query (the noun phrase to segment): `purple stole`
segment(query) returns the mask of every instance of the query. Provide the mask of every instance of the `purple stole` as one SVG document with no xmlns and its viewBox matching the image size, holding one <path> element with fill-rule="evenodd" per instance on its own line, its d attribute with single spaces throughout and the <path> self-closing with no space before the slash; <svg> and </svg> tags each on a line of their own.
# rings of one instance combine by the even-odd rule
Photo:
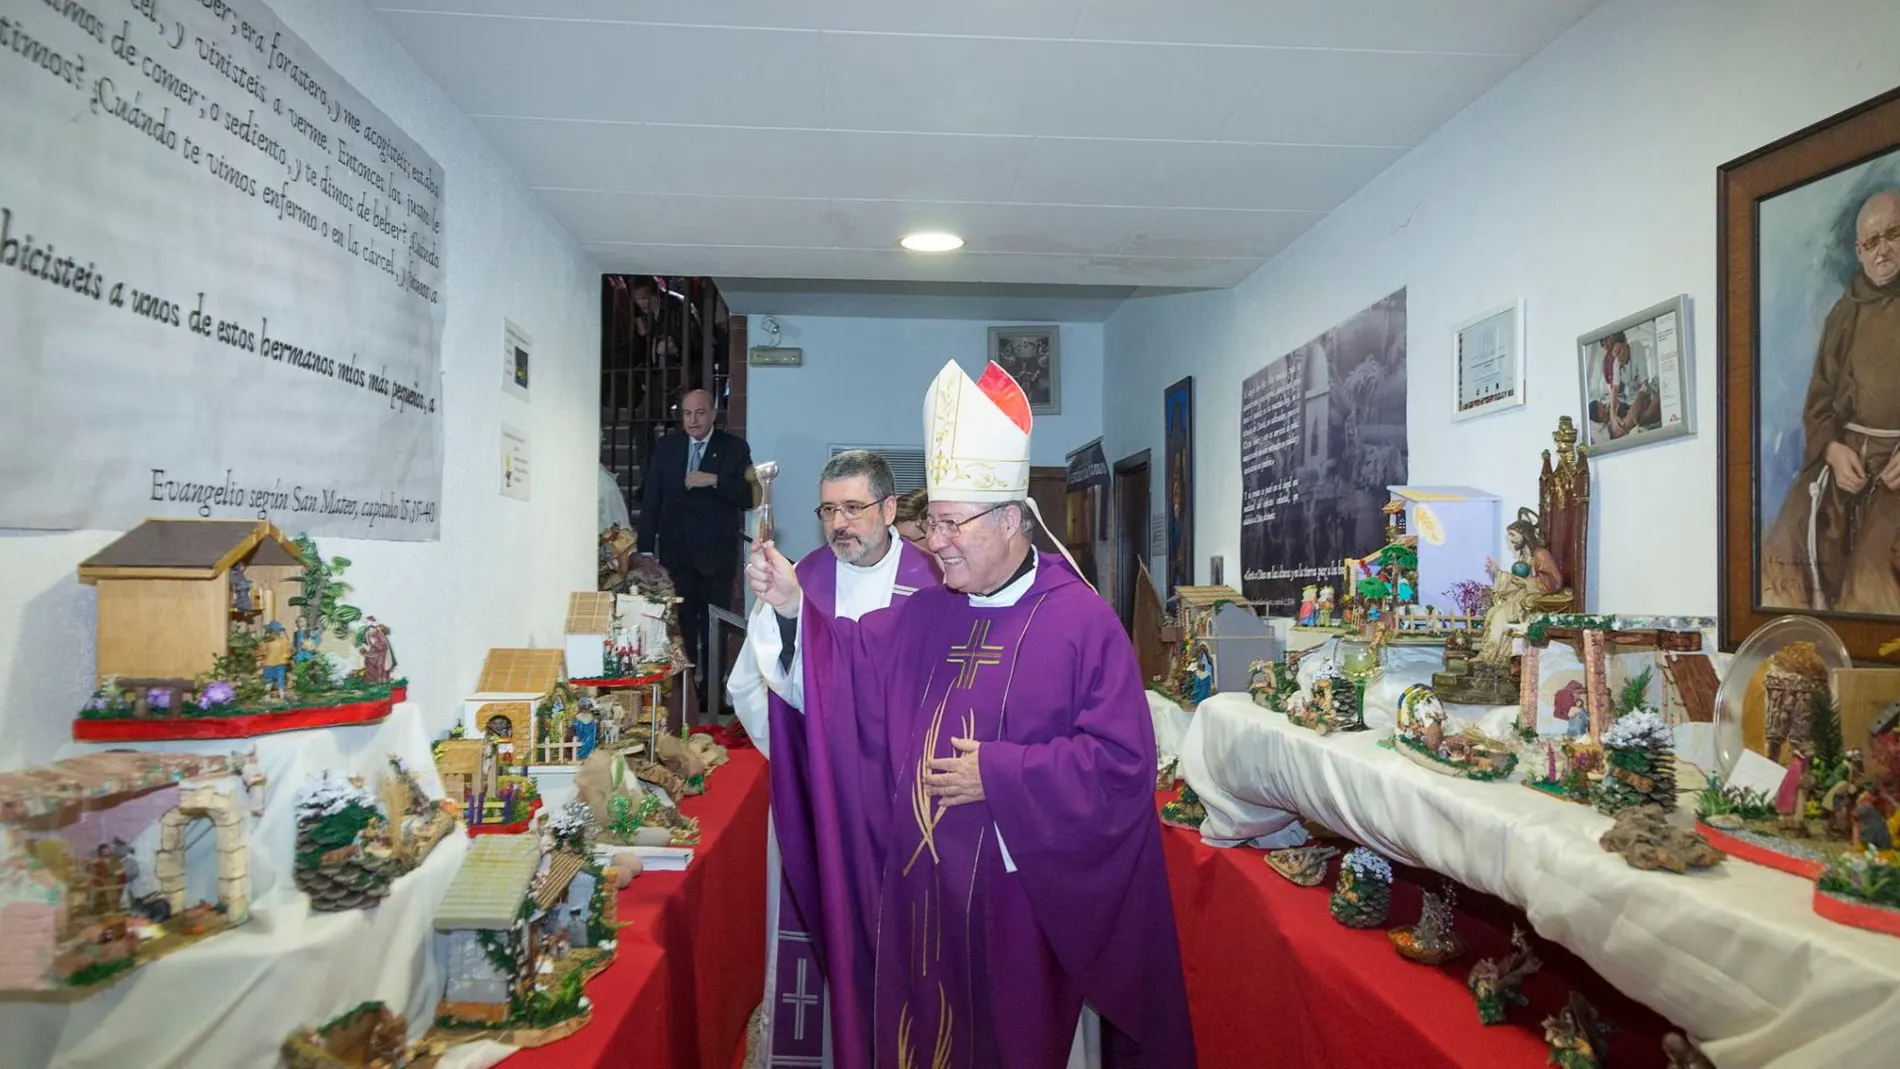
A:
<svg viewBox="0 0 1900 1069">
<path fill-rule="evenodd" d="M 834 931 L 828 939 L 819 886 L 816 826 L 837 827 L 820 814 L 836 813 L 841 795 L 856 796 L 850 788 L 838 791 L 836 775 L 882 775 L 882 757 L 862 769 L 834 769 L 820 748 L 810 746 L 805 715 L 769 693 L 772 757 L 769 766 L 773 823 L 780 847 L 781 873 L 778 930 L 773 933 L 775 970 L 765 1011 L 771 1024 L 767 1067 L 813 1067 L 821 1065 L 824 1021 L 827 1015 L 826 966 L 837 956 L 848 953 L 857 963 L 840 963 L 845 970 L 861 966 L 868 984 L 870 944 L 848 931 Z M 800 560 L 795 568 L 807 607 L 835 616 L 837 558 L 823 547 Z M 898 605 L 919 589 L 941 583 L 932 558 L 905 541 L 894 539 L 892 548 L 900 554 L 891 605 Z M 825 844 L 861 856 L 869 843 Z M 854 993 L 834 986 L 833 996 L 850 1001 Z M 851 927 L 840 917 L 834 917 L 834 928 Z M 858 954 L 844 948 L 862 941 Z"/>
</svg>

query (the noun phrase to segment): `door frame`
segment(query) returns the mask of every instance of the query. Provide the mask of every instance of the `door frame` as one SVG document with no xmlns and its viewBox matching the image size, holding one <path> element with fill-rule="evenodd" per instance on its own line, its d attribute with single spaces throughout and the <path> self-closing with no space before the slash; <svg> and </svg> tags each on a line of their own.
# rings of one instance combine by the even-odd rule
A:
<svg viewBox="0 0 1900 1069">
<path fill-rule="evenodd" d="M 1115 584 L 1112 601 L 1125 629 L 1132 633 L 1135 583 L 1146 560 L 1136 547 L 1147 543 L 1148 531 L 1133 532 L 1126 530 L 1124 501 L 1128 490 L 1128 484 L 1124 477 L 1142 471 L 1147 473 L 1147 499 L 1142 510 L 1148 526 L 1152 526 L 1153 481 L 1152 450 L 1144 449 L 1113 462 L 1112 503 L 1111 514 L 1116 567 Z"/>
</svg>

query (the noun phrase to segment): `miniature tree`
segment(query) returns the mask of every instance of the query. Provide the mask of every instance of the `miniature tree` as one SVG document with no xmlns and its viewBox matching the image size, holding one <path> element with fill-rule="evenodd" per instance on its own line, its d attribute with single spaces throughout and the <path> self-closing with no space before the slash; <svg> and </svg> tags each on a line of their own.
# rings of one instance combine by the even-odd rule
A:
<svg viewBox="0 0 1900 1069">
<path fill-rule="evenodd" d="M 1457 606 L 1459 613 L 1464 617 L 1476 619 L 1482 618 L 1488 610 L 1494 594 L 1493 588 L 1474 580 L 1462 580 L 1445 591 Z"/>
<path fill-rule="evenodd" d="M 575 798 L 550 820 L 550 828 L 556 848 L 586 858 L 591 857 L 594 844 L 594 821 L 591 811 L 586 804 Z"/>
<path fill-rule="evenodd" d="M 1838 707 L 1825 689 L 1813 695 L 1810 727 L 1813 765 L 1819 779 L 1827 780 L 1837 776 L 1844 761 L 1843 739 Z"/>
<path fill-rule="evenodd" d="M 1620 718 L 1603 736 L 1602 743 L 1606 759 L 1605 774 L 1597 788 L 1595 803 L 1598 811 L 1611 815 L 1634 806 L 1650 804 L 1672 812 L 1676 803 L 1673 733 L 1656 712 L 1646 709 L 1639 709 Z"/>
<path fill-rule="evenodd" d="M 302 593 L 288 599 L 290 605 L 301 608 L 299 629 L 316 635 L 328 630 L 340 638 L 350 638 L 352 625 L 363 617 L 362 610 L 341 600 L 351 588 L 339 578 L 352 562 L 345 557 L 333 557 L 326 563 L 312 538 L 301 534 L 294 540 L 305 571 L 291 580 L 302 586 Z"/>
<path fill-rule="evenodd" d="M 1375 852 L 1359 846 L 1345 856 L 1341 864 L 1339 875 L 1329 905 L 1334 918 L 1345 926 L 1356 928 L 1373 928 L 1385 923 L 1389 907 L 1392 873 L 1389 861 Z"/>
</svg>

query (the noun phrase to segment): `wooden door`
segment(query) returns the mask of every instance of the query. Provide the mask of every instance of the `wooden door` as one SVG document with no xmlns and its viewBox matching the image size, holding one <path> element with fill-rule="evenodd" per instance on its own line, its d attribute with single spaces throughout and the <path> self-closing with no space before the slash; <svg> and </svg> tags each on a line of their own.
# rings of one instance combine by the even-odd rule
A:
<svg viewBox="0 0 1900 1069">
<path fill-rule="evenodd" d="M 1144 450 L 1114 464 L 1113 496 L 1115 525 L 1114 538 L 1116 561 L 1113 602 L 1125 628 L 1133 635 L 1134 591 L 1144 566 L 1151 559 L 1150 534 L 1150 451 Z"/>
<path fill-rule="evenodd" d="M 1029 495 L 1042 515 L 1043 523 L 1039 524 L 1034 544 L 1039 551 L 1060 555 L 1056 540 L 1066 531 L 1067 468 L 1058 466 L 1031 467 L 1029 485 Z"/>
</svg>

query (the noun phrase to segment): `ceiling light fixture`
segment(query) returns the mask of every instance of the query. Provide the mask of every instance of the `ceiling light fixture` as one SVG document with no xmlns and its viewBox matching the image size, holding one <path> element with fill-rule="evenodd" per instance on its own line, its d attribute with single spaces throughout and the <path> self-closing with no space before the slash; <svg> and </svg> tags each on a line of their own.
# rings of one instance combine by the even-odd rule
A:
<svg viewBox="0 0 1900 1069">
<path fill-rule="evenodd" d="M 952 251 L 962 247 L 964 243 L 963 239 L 953 234 L 945 232 L 919 232 L 906 235 L 900 241 L 900 245 L 905 249 L 916 252 L 935 253 Z"/>
</svg>

